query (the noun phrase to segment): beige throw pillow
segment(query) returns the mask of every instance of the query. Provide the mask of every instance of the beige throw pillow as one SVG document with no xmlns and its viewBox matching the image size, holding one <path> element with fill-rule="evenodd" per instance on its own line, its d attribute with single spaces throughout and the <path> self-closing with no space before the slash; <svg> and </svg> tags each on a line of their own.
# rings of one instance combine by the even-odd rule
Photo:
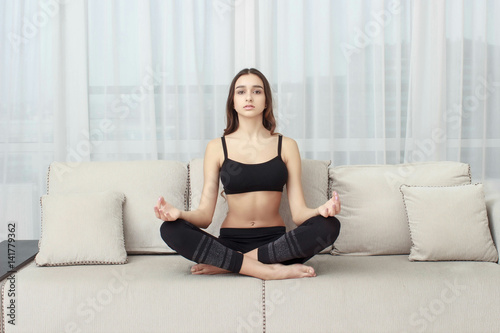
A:
<svg viewBox="0 0 500 333">
<path fill-rule="evenodd" d="M 402 185 L 400 189 L 403 196 L 411 237 L 412 245 L 409 257 L 410 261 L 468 260 L 498 262 L 498 253 L 492 240 L 488 222 L 483 188 L 482 184 L 442 187 L 427 187 Z"/>
<path fill-rule="evenodd" d="M 81 193 L 53 195 L 46 195 L 41 198 L 42 218 L 42 232 L 39 244 L 39 252 L 36 256 L 35 261 L 38 266 L 82 265 L 87 264 L 123 264 L 127 262 L 127 255 L 124 243 L 122 212 L 122 207 L 125 197 L 122 193 L 110 192 L 94 192 L 92 193 Z"/>
</svg>

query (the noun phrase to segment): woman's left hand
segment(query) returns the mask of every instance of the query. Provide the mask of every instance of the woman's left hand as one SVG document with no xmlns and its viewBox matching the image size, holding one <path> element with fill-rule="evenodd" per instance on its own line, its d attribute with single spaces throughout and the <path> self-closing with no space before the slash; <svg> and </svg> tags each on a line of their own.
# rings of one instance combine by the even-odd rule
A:
<svg viewBox="0 0 500 333">
<path fill-rule="evenodd" d="M 341 208 L 340 200 L 339 199 L 337 191 L 333 191 L 332 196 L 333 197 L 324 204 L 318 207 L 318 211 L 321 216 L 325 217 L 334 216 L 340 212 Z"/>
</svg>

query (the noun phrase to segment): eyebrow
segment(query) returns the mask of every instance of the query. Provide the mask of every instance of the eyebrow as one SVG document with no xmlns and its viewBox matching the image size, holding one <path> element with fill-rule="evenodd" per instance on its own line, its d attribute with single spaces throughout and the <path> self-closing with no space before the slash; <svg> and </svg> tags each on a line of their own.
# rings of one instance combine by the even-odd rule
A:
<svg viewBox="0 0 500 333">
<path fill-rule="evenodd" d="M 239 86 L 238 86 L 234 89 L 244 88 L 247 86 L 241 85 Z M 256 88 L 260 88 L 263 89 L 263 87 L 259 85 L 255 85 L 252 87 Z"/>
</svg>

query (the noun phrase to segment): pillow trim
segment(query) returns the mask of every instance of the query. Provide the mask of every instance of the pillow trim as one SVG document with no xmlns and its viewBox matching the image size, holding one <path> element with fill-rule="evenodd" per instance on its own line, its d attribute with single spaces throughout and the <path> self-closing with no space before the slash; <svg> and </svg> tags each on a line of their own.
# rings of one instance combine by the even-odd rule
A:
<svg viewBox="0 0 500 333">
<path fill-rule="evenodd" d="M 36 266 L 41 267 L 48 267 L 65 266 L 86 265 L 118 265 L 127 264 L 128 262 L 128 257 L 123 261 L 99 261 L 95 260 L 81 261 L 72 261 L 59 263 L 47 264 L 39 264 L 35 258 L 35 262 Z"/>
<path fill-rule="evenodd" d="M 332 166 L 332 162 L 330 159 L 329 162 L 327 166 L 327 177 L 328 181 L 327 190 L 327 200 L 329 200 L 333 197 L 331 196 L 333 189 L 333 178 L 330 178 L 330 170 L 333 170 L 334 166 Z M 338 254 L 334 252 L 339 250 L 335 247 L 335 242 L 331 245 L 331 249 L 327 253 L 333 256 L 337 256 Z"/>
<path fill-rule="evenodd" d="M 6 281 L 5 279 L 1 286 L 0 285 L 1 293 L 0 299 L 1 299 L 0 305 L 2 308 L 1 307 L 0 312 L 2 315 L 2 319 L 0 323 L 0 332 L 5 332 L 5 315 L 3 312 L 3 306 L 5 297 L 4 297 Z"/>
<path fill-rule="evenodd" d="M 471 167 L 470 163 L 469 165 L 468 163 L 468 171 L 469 181 L 469 185 L 473 184 L 472 183 Z M 475 184 L 473 185 L 475 185 L 479 184 L 477 183 Z"/>
<path fill-rule="evenodd" d="M 42 199 L 43 201 L 43 196 L 41 196 L 39 201 L 40 201 L 41 218 L 40 229 L 40 238 L 38 242 L 38 252 L 40 252 L 42 237 L 43 239 L 43 206 Z M 35 263 L 36 261 L 36 256 L 35 258 Z M 49 168 L 50 170 L 50 167 Z M 47 194 L 48 196 L 48 193 Z"/>
<path fill-rule="evenodd" d="M 51 165 L 52 164 L 49 164 L 47 173 L 46 184 L 46 194 L 48 195 L 49 193 L 50 181 Z"/>
<path fill-rule="evenodd" d="M 404 184 L 400 185 L 399 189 L 401 193 L 403 198 L 403 202 L 405 209 L 405 214 L 407 219 L 407 223 L 410 235 L 410 240 L 412 244 L 411 248 L 415 247 L 413 240 L 413 236 L 411 230 L 408 212 L 405 199 L 405 196 L 402 190 L 402 187 L 409 187 L 432 188 L 441 188 L 446 187 L 446 188 L 466 186 L 472 186 L 483 185 L 483 183 L 472 183 L 470 184 L 444 185 L 436 186 L 428 186 L 410 185 Z M 445 261 L 456 262 L 463 261 L 472 262 L 476 262 L 479 260 L 465 259 L 452 259 L 440 260 L 434 259 L 420 260 L 410 259 L 411 252 L 410 248 L 410 254 L 407 259 L 412 262 L 436 262 Z M 470 176 L 470 164 L 469 166 L 469 178 Z M 480 261 L 483 262 L 491 262 L 493 261 Z M 483 196 L 484 198 L 484 191 Z M 490 232 L 491 235 L 491 229 Z"/>
<path fill-rule="evenodd" d="M 121 226 L 122 238 L 123 248 L 125 252 L 125 260 L 121 263 L 124 264 L 128 263 L 128 254 L 126 249 L 125 238 L 125 232 L 124 213 L 124 206 L 127 200 L 125 193 L 122 193 L 123 197 L 123 200 L 121 204 Z"/>
<path fill-rule="evenodd" d="M 330 168 L 332 161 L 328 159 L 328 163 L 326 167 L 327 185 L 327 192 L 326 194 L 327 200 L 331 199 L 331 195 L 333 188 L 332 189 L 333 184 L 333 180 L 331 180 L 329 176 L 330 172 Z"/>
<path fill-rule="evenodd" d="M 37 259 L 38 253 L 37 254 L 34 259 L 36 266 L 41 267 L 48 266 L 52 267 L 57 266 L 85 265 L 105 265 L 128 264 L 128 254 L 126 250 L 125 241 L 124 229 L 123 218 L 123 206 L 126 200 L 126 196 L 122 192 L 124 199 L 122 202 L 121 219 L 122 232 L 123 236 L 122 238 L 123 246 L 125 250 L 125 260 L 123 261 L 110 262 L 104 261 L 81 261 L 69 262 L 53 264 L 39 264 L 36 259 Z M 42 201 L 44 197 L 42 196 L 40 199 L 41 216 L 40 233 L 40 239 L 38 243 L 38 251 L 40 253 L 41 244 L 43 233 L 43 206 Z M 47 196 L 49 195 L 47 192 Z M 50 166 L 49 171 L 50 173 Z"/>
<path fill-rule="evenodd" d="M 43 204 L 42 202 L 43 196 L 41 196 L 39 201 L 40 201 L 41 218 L 40 221 L 40 238 L 38 242 L 38 252 L 40 252 L 41 244 L 43 233 Z M 48 165 L 48 168 L 46 182 L 46 195 L 49 195 L 50 182 L 50 178 L 52 163 Z M 34 260 L 36 264 L 36 256 Z M 122 210 L 122 214 L 123 216 L 123 212 Z"/>
<path fill-rule="evenodd" d="M 419 187 L 415 185 L 409 185 L 403 184 L 399 186 L 399 190 L 402 196 L 405 213 L 407 225 L 409 231 L 411 244 L 410 252 L 408 256 L 408 260 L 412 262 L 414 261 L 409 258 L 409 256 L 411 253 L 411 249 L 415 247 L 415 244 L 413 240 L 413 236 L 412 231 L 410 225 L 410 221 L 404 193 L 402 190 L 403 185 L 404 186 L 409 187 Z"/>
<path fill-rule="evenodd" d="M 185 200 L 184 201 L 184 205 L 186 210 L 189 211 L 191 210 L 192 195 L 190 187 L 191 187 L 190 172 L 191 174 L 190 161 L 187 165 L 187 173 L 186 188 L 184 196 Z"/>
</svg>

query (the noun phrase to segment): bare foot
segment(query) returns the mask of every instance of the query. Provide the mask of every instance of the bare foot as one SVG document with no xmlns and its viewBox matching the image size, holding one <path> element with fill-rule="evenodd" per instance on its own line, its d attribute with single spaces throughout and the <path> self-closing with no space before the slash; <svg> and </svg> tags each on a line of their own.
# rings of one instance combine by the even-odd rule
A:
<svg viewBox="0 0 500 333">
<path fill-rule="evenodd" d="M 209 275 L 222 274 L 229 273 L 231 272 L 215 266 L 204 264 L 197 264 L 193 266 L 192 265 L 191 272 L 193 275 Z"/>
<path fill-rule="evenodd" d="M 301 264 L 286 265 L 278 264 L 274 264 L 272 265 L 274 272 L 269 278 L 270 280 L 279 279 L 291 279 L 295 278 L 314 277 L 317 275 L 312 267 Z"/>
</svg>

